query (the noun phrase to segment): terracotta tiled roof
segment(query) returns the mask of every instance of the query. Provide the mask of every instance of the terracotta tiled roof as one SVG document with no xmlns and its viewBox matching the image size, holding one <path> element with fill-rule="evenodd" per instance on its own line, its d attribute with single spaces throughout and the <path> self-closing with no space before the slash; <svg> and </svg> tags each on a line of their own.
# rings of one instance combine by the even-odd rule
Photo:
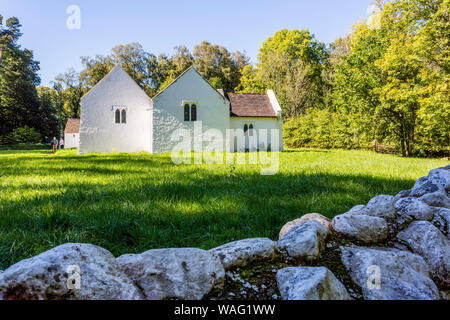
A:
<svg viewBox="0 0 450 320">
<path fill-rule="evenodd" d="M 231 104 L 231 110 L 230 117 L 278 117 L 273 107 L 267 94 L 241 93 L 227 93 L 226 95 L 229 100 Z"/>
<path fill-rule="evenodd" d="M 78 118 L 69 118 L 67 121 L 67 122 L 64 133 L 71 134 L 80 132 L 80 119 Z"/>
</svg>

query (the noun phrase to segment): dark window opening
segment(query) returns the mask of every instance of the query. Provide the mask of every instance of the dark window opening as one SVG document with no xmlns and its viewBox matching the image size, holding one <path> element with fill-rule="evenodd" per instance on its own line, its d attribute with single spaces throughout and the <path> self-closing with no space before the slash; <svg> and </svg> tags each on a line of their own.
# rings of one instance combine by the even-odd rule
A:
<svg viewBox="0 0 450 320">
<path fill-rule="evenodd" d="M 126 110 L 122 110 L 122 121 L 120 121 L 124 124 L 126 124 L 127 119 L 126 118 Z"/>
<path fill-rule="evenodd" d="M 195 104 L 191 106 L 191 121 L 197 121 L 197 108 Z"/>
<path fill-rule="evenodd" d="M 250 124 L 249 129 L 249 135 L 252 136 L 253 136 L 254 132 L 254 128 L 253 124 Z"/>
<path fill-rule="evenodd" d="M 248 133 L 248 126 L 246 123 L 244 126 L 244 135 L 247 135 Z"/>
<path fill-rule="evenodd" d="M 120 124 L 120 110 L 116 110 L 115 113 L 115 122 L 116 124 Z"/>
<path fill-rule="evenodd" d="M 190 108 L 188 104 L 187 103 L 184 107 L 184 121 L 190 121 Z"/>
</svg>

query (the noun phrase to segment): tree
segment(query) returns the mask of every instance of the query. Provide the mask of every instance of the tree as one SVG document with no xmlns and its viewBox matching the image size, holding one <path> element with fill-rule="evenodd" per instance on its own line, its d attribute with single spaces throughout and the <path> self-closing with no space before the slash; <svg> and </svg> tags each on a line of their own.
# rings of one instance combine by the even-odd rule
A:
<svg viewBox="0 0 450 320">
<path fill-rule="evenodd" d="M 257 77 L 257 69 L 250 64 L 245 66 L 242 70 L 242 74 L 239 85 L 235 89 L 236 92 L 245 93 L 264 93 L 267 89 L 263 81 Z"/>
<path fill-rule="evenodd" d="M 34 144 L 39 143 L 41 138 L 39 132 L 38 132 L 33 128 L 27 127 L 29 126 L 25 126 L 23 127 L 14 129 L 7 137 L 7 143 L 12 144 L 29 144 L 27 143 Z"/>
<path fill-rule="evenodd" d="M 438 115 L 437 119 L 444 130 L 449 128 L 448 124 L 449 116 L 448 90 L 445 94 L 445 82 L 448 82 L 448 72 L 437 64 L 432 67 L 429 62 L 440 60 L 439 56 L 446 51 L 439 50 L 440 41 L 435 42 L 429 38 L 437 26 L 433 25 L 433 21 L 439 20 L 439 8 L 441 8 L 441 15 L 447 8 L 447 32 L 448 30 L 448 1 L 436 0 L 425 1 L 419 0 L 402 0 L 387 4 L 381 18 L 380 33 L 391 41 L 382 59 L 377 62 L 386 80 L 385 84 L 378 89 L 380 96 L 380 105 L 377 109 L 378 113 L 389 117 L 390 128 L 399 141 L 403 156 L 409 156 L 417 151 L 418 128 L 422 131 L 419 115 L 425 116 L 422 120 L 426 120 L 426 116 L 431 111 Z M 426 61 L 426 57 L 434 56 L 437 52 L 437 57 Z M 441 74 L 436 76 L 436 70 Z M 431 41 L 425 41 L 426 37 Z"/>
<path fill-rule="evenodd" d="M 93 58 L 89 57 L 81 57 L 81 62 L 84 67 L 83 69 L 77 77 L 79 78 L 78 82 L 85 88 L 92 88 L 99 82 L 113 69 L 115 65 L 110 56 L 97 55 L 97 56 Z M 65 78 L 64 74 L 61 74 L 56 77 L 55 82 L 58 82 L 65 85 Z M 74 70 L 69 70 L 68 73 L 74 73 Z M 74 83 L 76 79 L 72 79 L 71 82 Z M 74 78 L 71 75 L 70 78 Z"/>
<path fill-rule="evenodd" d="M 5 25 L 3 25 L 3 17 L 0 16 L 0 47 L 2 50 L 2 59 L 0 67 L 0 136 L 5 136 L 14 129 L 27 125 L 31 127 L 35 126 L 37 122 L 38 110 L 39 106 L 36 88 L 40 81 L 37 73 L 39 69 L 39 63 L 33 59 L 33 55 L 32 51 L 26 49 L 22 50 L 18 44 L 18 41 L 22 34 L 20 31 L 21 26 L 19 20 L 15 17 L 7 19 Z"/>
<path fill-rule="evenodd" d="M 255 70 L 249 68 L 245 69 L 245 73 L 241 79 L 241 83 L 238 89 L 243 92 L 249 92 L 255 89 L 259 91 L 265 89 L 273 89 L 277 95 L 283 110 L 284 117 L 298 116 L 308 108 L 323 105 L 323 80 L 321 74 L 328 55 L 325 45 L 315 40 L 308 30 L 292 30 L 290 31 L 285 29 L 278 32 L 272 37 L 266 40 L 260 50 L 258 57 L 259 61 Z"/>
<path fill-rule="evenodd" d="M 404 156 L 410 156 L 414 154 L 437 154 L 449 147 L 449 130 L 448 63 L 449 52 L 448 47 L 449 22 L 448 18 L 449 0 L 396 0 L 391 2 L 377 1 L 376 17 L 369 23 L 360 23 L 352 34 L 350 51 L 339 59 L 336 65 L 333 83 L 334 108 L 348 110 L 355 115 L 360 115 L 357 119 L 367 132 L 372 131 L 374 140 L 382 141 L 395 144 Z"/>
<path fill-rule="evenodd" d="M 145 51 L 140 43 L 132 43 L 131 44 L 119 45 L 113 48 L 111 54 L 106 56 L 98 55 L 94 58 L 88 57 L 82 57 L 81 60 L 84 67 L 79 76 L 79 82 L 85 92 L 94 86 L 106 76 L 116 65 L 120 65 L 135 81 L 147 94 L 151 96 L 155 94 L 160 84 L 158 75 L 155 72 L 157 65 L 157 58 L 152 54 Z"/>
<path fill-rule="evenodd" d="M 450 78 L 449 74 L 450 68 L 450 23 L 449 19 L 450 5 L 450 0 L 441 1 L 434 2 L 434 13 L 427 23 L 417 34 L 414 44 L 421 67 L 419 76 L 420 82 L 418 87 L 420 108 L 417 113 L 418 122 L 417 129 L 417 152 L 422 155 L 433 154 L 438 154 L 447 149 L 447 156 L 450 156 L 450 107 L 449 86 Z"/>
<path fill-rule="evenodd" d="M 53 88 L 56 92 L 58 96 L 58 100 L 61 102 L 63 114 L 67 117 L 72 117 L 76 118 L 80 117 L 80 105 L 82 96 L 87 92 L 89 88 L 83 86 L 81 81 L 80 76 L 74 69 L 70 69 L 66 72 L 58 75 L 55 79 L 53 83 Z"/>
<path fill-rule="evenodd" d="M 111 58 L 112 62 L 116 65 L 120 65 L 135 81 L 150 97 L 156 93 L 157 86 L 157 82 L 154 78 L 155 76 L 153 72 L 156 65 L 156 57 L 152 54 L 145 51 L 140 43 L 133 43 L 125 45 L 119 45 L 113 48 Z"/>
<path fill-rule="evenodd" d="M 342 54 L 337 57 L 332 55 L 334 59 L 333 92 L 333 105 L 336 110 L 343 111 L 350 115 L 358 122 L 366 136 L 371 136 L 373 141 L 380 141 L 384 136 L 381 120 L 376 110 L 380 103 L 378 88 L 382 85 L 383 81 L 382 72 L 376 62 L 383 57 L 388 44 L 384 40 L 379 33 L 377 29 L 372 28 L 363 22 L 354 27 L 354 31 L 341 49 Z"/>
<path fill-rule="evenodd" d="M 234 53 L 230 53 L 225 47 L 211 44 L 204 40 L 201 44 L 195 46 L 193 55 L 194 59 L 194 65 L 201 75 L 210 81 L 220 85 L 226 92 L 233 92 L 236 87 L 238 87 L 242 73 L 242 69 L 247 65 L 249 60 L 244 53 L 238 51 Z"/>
<path fill-rule="evenodd" d="M 323 91 L 323 99 L 324 107 L 333 109 L 333 99 L 334 83 L 338 66 L 342 64 L 347 54 L 349 54 L 351 50 L 351 37 L 349 34 L 348 36 L 339 38 L 333 43 L 328 47 L 329 56 L 325 63 L 322 71 Z"/>
<path fill-rule="evenodd" d="M 2 39 L 6 37 L 7 33 L 7 28 L 6 30 L 3 26 L 3 16 L 0 15 L 0 39 Z M 0 68 L 2 64 L 3 45 L 4 47 L 3 41 L 1 41 L 0 44 Z"/>
<path fill-rule="evenodd" d="M 156 73 L 160 79 L 159 92 L 165 88 L 169 85 L 187 69 L 192 66 L 194 62 L 194 58 L 186 46 L 178 46 L 174 48 L 174 53 L 171 58 L 166 55 L 160 55 L 158 60 Z"/>
<path fill-rule="evenodd" d="M 46 138 L 56 136 L 60 136 L 61 132 L 62 132 L 67 119 L 64 112 L 57 93 L 55 90 L 47 87 L 38 87 L 37 90 L 38 94 L 39 106 L 38 116 L 39 114 L 39 120 L 35 128 L 41 135 L 42 138 Z"/>
</svg>

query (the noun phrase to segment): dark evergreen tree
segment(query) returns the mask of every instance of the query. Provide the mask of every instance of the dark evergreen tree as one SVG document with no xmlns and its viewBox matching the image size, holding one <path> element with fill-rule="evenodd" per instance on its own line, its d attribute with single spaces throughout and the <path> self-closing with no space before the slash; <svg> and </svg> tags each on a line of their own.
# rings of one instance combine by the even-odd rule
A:
<svg viewBox="0 0 450 320">
<path fill-rule="evenodd" d="M 3 25 L 3 17 L 0 15 L 0 46 L 1 50 L 0 81 L 0 136 L 4 137 L 14 129 L 26 126 L 34 128 L 41 120 L 39 117 L 39 104 L 36 86 L 40 83 L 40 79 L 37 73 L 39 69 L 39 63 L 33 59 L 33 55 L 32 51 L 25 49 L 21 49 L 18 41 L 22 34 L 20 31 L 21 26 L 19 21 L 16 17 L 9 18 Z"/>
</svg>

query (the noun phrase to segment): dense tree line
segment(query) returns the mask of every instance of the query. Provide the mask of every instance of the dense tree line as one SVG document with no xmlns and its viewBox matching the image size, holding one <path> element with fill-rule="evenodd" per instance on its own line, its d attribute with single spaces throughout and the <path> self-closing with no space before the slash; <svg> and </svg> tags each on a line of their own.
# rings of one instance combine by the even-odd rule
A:
<svg viewBox="0 0 450 320">
<path fill-rule="evenodd" d="M 357 24 L 352 33 L 343 39 L 339 39 L 330 47 L 328 60 L 323 66 L 324 104 L 318 104 L 286 122 L 286 140 L 292 146 L 298 146 L 352 148 L 365 148 L 376 147 L 381 144 L 392 145 L 405 156 L 418 155 L 438 155 L 450 153 L 450 96 L 449 87 L 450 25 L 449 20 L 450 0 L 397 0 L 392 2 L 376 1 L 377 8 L 369 21 Z"/>
<path fill-rule="evenodd" d="M 30 50 L 22 50 L 17 42 L 21 34 L 19 21 L 15 18 L 8 19 L 4 27 L 0 22 L 0 86 L 0 140 L 16 129 L 26 126 L 33 128 L 44 137 L 53 135 L 60 131 L 68 117 L 78 117 L 80 113 L 80 99 L 116 65 L 120 64 L 151 98 L 192 65 L 214 86 L 230 92 L 263 92 L 273 88 L 279 99 L 285 119 L 285 142 L 291 147 L 348 148 L 375 148 L 392 146 L 405 156 L 418 155 L 425 156 L 450 154 L 449 52 L 450 45 L 449 0 L 376 0 L 372 18 L 355 25 L 351 33 L 329 45 L 320 42 L 307 30 L 281 30 L 264 42 L 259 52 L 257 64 L 252 65 L 244 52 L 231 53 L 224 47 L 205 41 L 196 46 L 192 52 L 184 46 L 176 47 L 172 55 L 162 54 L 157 56 L 144 50 L 140 44 L 134 43 L 114 47 L 109 55 L 81 58 L 83 69 L 79 72 L 71 70 L 56 76 L 52 88 L 35 87 L 40 83 L 37 74 L 39 67 Z"/>
</svg>

